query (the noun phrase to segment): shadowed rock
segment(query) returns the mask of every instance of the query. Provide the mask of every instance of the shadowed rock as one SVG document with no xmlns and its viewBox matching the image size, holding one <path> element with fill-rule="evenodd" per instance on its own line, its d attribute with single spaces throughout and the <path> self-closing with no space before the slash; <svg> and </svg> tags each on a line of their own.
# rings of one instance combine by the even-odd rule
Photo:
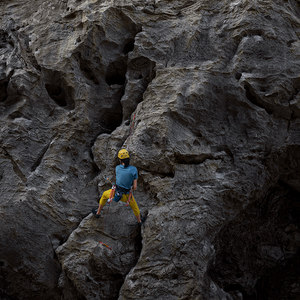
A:
<svg viewBox="0 0 300 300">
<path fill-rule="evenodd" d="M 278 281 L 278 294 L 290 299 L 299 296 L 299 225 L 296 217 L 300 189 L 299 52 L 299 1 L 137 1 L 43 1 L 13 1 L 0 2 L 0 166 L 0 297 L 16 299 L 240 299 L 254 296 L 274 298 Z M 131 163 L 139 169 L 138 190 L 135 195 L 142 212 L 149 214 L 145 226 L 140 230 L 130 209 L 119 206 L 106 207 L 100 219 L 94 219 L 90 214 L 91 208 L 96 206 L 100 195 L 109 185 L 104 178 L 113 180 L 117 151 L 125 146 L 131 154 Z M 108 243 L 112 251 L 98 242 Z"/>
</svg>

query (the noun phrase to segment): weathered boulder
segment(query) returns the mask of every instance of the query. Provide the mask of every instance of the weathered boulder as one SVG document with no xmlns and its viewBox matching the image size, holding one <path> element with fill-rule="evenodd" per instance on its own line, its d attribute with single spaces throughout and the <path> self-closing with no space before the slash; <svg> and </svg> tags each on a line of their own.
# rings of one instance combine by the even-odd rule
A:
<svg viewBox="0 0 300 300">
<path fill-rule="evenodd" d="M 102 214 L 99 220 L 91 216 L 87 217 L 71 235 L 66 243 L 56 249 L 59 259 L 62 263 L 63 272 L 60 278 L 59 283 L 66 299 L 71 295 L 73 299 L 79 297 L 90 299 L 114 299 L 118 297 L 119 291 L 127 274 L 136 263 L 139 257 L 141 246 L 141 238 L 140 227 L 136 226 L 135 218 L 128 220 L 128 214 L 125 209 L 112 203 L 110 208 Z M 68 288 L 68 280 L 72 283 L 70 288 Z M 117 215 L 114 219 L 110 214 Z"/>
<path fill-rule="evenodd" d="M 300 80 L 299 1 L 268 0 L 208 1 L 92 1 L 88 0 L 44 1 L 12 1 L 0 2 L 0 192 L 0 298 L 8 299 L 240 299 L 254 296 L 273 299 L 277 295 L 290 300 L 299 296 L 299 243 L 300 143 Z M 122 204 L 106 205 L 100 219 L 95 219 L 90 213 L 104 190 L 111 187 L 106 178 L 113 180 L 117 151 L 124 146 L 131 152 L 131 161 L 139 170 L 138 190 L 135 196 L 143 214 L 148 218 L 140 229 L 132 212 Z"/>
</svg>

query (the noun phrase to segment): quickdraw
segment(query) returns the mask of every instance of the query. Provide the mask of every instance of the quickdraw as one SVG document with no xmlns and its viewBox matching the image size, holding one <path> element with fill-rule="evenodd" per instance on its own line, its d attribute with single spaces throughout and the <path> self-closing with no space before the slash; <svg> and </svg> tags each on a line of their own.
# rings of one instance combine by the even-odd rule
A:
<svg viewBox="0 0 300 300">
<path fill-rule="evenodd" d="M 131 126 L 130 127 L 130 135 L 131 135 L 134 129 L 134 124 L 135 126 L 134 122 L 135 124 L 135 118 L 136 114 L 134 113 Z"/>
<path fill-rule="evenodd" d="M 112 248 L 106 244 L 100 241 L 99 242 L 99 243 L 111 250 L 112 250 Z"/>
<path fill-rule="evenodd" d="M 132 197 L 132 189 L 129 194 L 128 199 L 126 203 L 126 207 L 128 207 L 130 204 Z"/>
<path fill-rule="evenodd" d="M 112 184 L 112 186 L 109 198 L 107 201 L 109 204 L 113 199 L 115 194 L 116 186 L 116 185 L 112 183 L 112 182 L 108 177 L 104 177 L 106 180 Z"/>
<path fill-rule="evenodd" d="M 108 201 L 106 202 L 110 203 L 113 199 L 115 195 L 116 185 L 113 185 L 111 189 L 110 195 Z"/>
</svg>

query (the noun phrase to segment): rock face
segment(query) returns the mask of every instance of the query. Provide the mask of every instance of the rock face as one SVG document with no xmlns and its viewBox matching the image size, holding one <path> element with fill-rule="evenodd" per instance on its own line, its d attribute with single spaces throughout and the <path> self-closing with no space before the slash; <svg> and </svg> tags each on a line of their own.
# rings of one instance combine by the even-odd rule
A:
<svg viewBox="0 0 300 300">
<path fill-rule="evenodd" d="M 158 0 L 154 1 L 42 0 L 4 1 L 0 2 L 0 192 L 0 299 L 254 299 L 295 299 L 300 296 L 299 275 L 300 226 L 299 222 L 300 166 L 300 42 L 299 38 L 300 6 L 297 0 L 177 1 Z M 90 215 L 91 207 L 96 207 L 102 192 L 111 186 L 105 178 L 113 180 L 117 151 L 125 146 L 131 152 L 131 161 L 139 170 L 138 190 L 135 196 L 142 212 L 148 218 L 143 226 L 139 227 L 131 210 L 120 204 L 106 205 L 99 220 Z"/>
</svg>

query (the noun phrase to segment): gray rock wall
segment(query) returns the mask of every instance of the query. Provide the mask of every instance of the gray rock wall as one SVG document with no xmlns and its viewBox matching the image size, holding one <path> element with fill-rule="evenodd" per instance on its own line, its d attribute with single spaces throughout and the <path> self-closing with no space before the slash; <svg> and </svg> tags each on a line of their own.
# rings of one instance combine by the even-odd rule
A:
<svg viewBox="0 0 300 300">
<path fill-rule="evenodd" d="M 239 299 L 253 297 L 295 299 L 300 294 L 299 279 L 299 242 L 300 144 L 300 46 L 299 35 L 300 13 L 299 1 L 264 1 L 260 0 L 216 1 L 93 1 L 87 0 L 43 1 L 13 1 L 0 2 L 0 192 L 0 298 L 7 299 Z M 138 190 L 135 196 L 143 214 L 148 216 L 145 225 L 139 227 L 131 210 L 124 205 L 113 203 L 105 207 L 100 218 L 96 220 L 90 213 L 104 190 L 111 186 L 105 178 L 113 180 L 117 151 L 124 146 L 131 152 L 131 161 L 139 170 Z"/>
</svg>

